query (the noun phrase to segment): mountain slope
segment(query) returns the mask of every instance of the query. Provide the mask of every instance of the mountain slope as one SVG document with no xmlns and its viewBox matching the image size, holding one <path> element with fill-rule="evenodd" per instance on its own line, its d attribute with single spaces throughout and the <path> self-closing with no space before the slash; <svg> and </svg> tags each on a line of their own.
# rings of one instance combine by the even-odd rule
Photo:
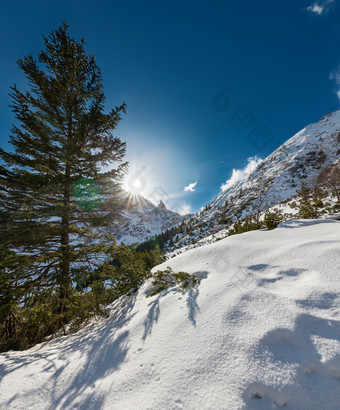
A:
<svg viewBox="0 0 340 410">
<path fill-rule="evenodd" d="M 340 277 L 338 273 L 339 262 L 340 224 L 334 221 L 289 221 L 274 231 L 255 231 L 229 237 L 214 244 L 191 250 L 172 259 L 156 269 L 171 265 L 175 272 L 181 270 L 197 274 L 203 278 L 199 286 L 184 293 L 175 288 L 149 298 L 150 282 L 146 283 L 135 297 L 119 300 L 112 308 L 110 318 L 89 326 L 76 334 L 56 339 L 24 352 L 10 352 L 0 355 L 0 408 L 13 409 L 190 409 L 268 409 L 284 407 L 293 410 L 318 409 L 338 409 L 340 400 L 339 382 L 340 378 Z"/>
<path fill-rule="evenodd" d="M 123 242 L 126 244 L 131 244 L 148 240 L 153 236 L 161 233 L 181 222 L 185 218 L 177 213 L 166 208 L 166 207 L 162 201 L 156 206 L 139 194 L 126 194 L 126 209 L 122 212 L 117 221 L 112 227 L 112 231 L 118 242 Z"/>
<path fill-rule="evenodd" d="M 301 186 L 301 182 L 312 183 L 320 172 L 322 168 L 338 159 L 340 155 L 340 110 L 324 116 L 319 122 L 309 125 L 287 141 L 264 160 L 260 162 L 253 170 L 234 182 L 225 183 L 226 189 L 219 195 L 203 210 L 192 216 L 190 221 L 191 231 L 186 237 L 182 237 L 176 247 L 182 246 L 186 243 L 192 243 L 221 229 L 233 221 L 261 211 L 293 196 Z"/>
</svg>

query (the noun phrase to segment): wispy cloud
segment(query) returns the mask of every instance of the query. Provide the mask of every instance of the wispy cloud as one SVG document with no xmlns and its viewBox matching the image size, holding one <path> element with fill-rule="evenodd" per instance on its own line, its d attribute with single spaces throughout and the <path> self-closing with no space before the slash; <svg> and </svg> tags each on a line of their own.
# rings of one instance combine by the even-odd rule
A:
<svg viewBox="0 0 340 410">
<path fill-rule="evenodd" d="M 188 185 L 189 186 L 184 187 L 184 191 L 187 192 L 194 192 L 195 190 L 195 188 L 197 184 L 197 182 L 195 182 Z"/>
<path fill-rule="evenodd" d="M 185 215 L 190 214 L 192 209 L 190 205 L 185 203 L 186 204 L 183 204 L 179 207 L 180 208 L 175 210 L 181 215 Z"/>
<path fill-rule="evenodd" d="M 338 67 L 330 73 L 329 78 L 331 80 L 335 82 L 336 87 L 335 91 L 340 101 L 340 65 L 338 65 Z"/>
<path fill-rule="evenodd" d="M 250 174 L 262 161 L 262 159 L 257 157 L 250 157 L 252 158 L 248 158 L 248 162 L 245 168 L 243 169 L 233 169 L 232 174 L 232 175 L 225 183 L 221 185 L 221 190 L 224 191 L 228 189 L 234 185 L 239 181 L 245 177 L 245 176 Z"/>
<path fill-rule="evenodd" d="M 317 15 L 321 15 L 326 13 L 329 9 L 331 5 L 331 4 L 335 2 L 335 0 L 322 0 L 324 1 L 319 1 L 314 3 L 308 7 L 307 6 L 307 11 L 309 11 Z"/>
<path fill-rule="evenodd" d="M 323 13 L 324 7 L 319 5 L 318 3 L 314 3 L 314 4 L 308 7 L 307 6 L 307 10 L 319 15 L 321 15 Z"/>
</svg>

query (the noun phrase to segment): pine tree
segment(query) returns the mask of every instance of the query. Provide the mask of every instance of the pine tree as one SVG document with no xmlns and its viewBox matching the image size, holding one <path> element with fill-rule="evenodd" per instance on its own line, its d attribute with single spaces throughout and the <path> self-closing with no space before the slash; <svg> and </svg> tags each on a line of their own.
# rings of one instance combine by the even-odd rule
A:
<svg viewBox="0 0 340 410">
<path fill-rule="evenodd" d="M 281 211 L 277 209 L 273 211 L 270 211 L 268 208 L 264 216 L 264 221 L 263 221 L 268 230 L 271 230 L 277 228 L 277 227 L 283 220 L 283 216 Z"/>
<path fill-rule="evenodd" d="M 0 158 L 4 165 L 0 167 L 0 252 L 3 257 L 0 264 L 2 309 L 0 313 L 0 325 L 4 326 L 14 314 L 15 306 L 32 310 L 47 303 L 51 329 L 66 324 L 73 291 L 73 283 L 91 270 L 100 268 L 115 242 L 103 242 L 100 226 L 108 225 L 115 216 L 120 180 L 127 168 L 127 162 L 122 162 L 125 154 L 125 144 L 113 134 L 126 108 L 125 103 L 104 114 L 105 98 L 100 70 L 95 61 L 95 57 L 86 53 L 84 39 L 78 41 L 70 36 L 67 24 L 63 23 L 57 30 L 44 37 L 45 49 L 39 53 L 38 62 L 29 54 L 17 62 L 28 80 L 29 91 L 19 91 L 15 84 L 11 89 L 12 107 L 16 119 L 10 138 L 13 149 L 10 153 L 0 149 Z M 5 331 L 13 332 L 13 319 Z M 115 169 L 103 171 L 114 165 Z"/>
<path fill-rule="evenodd" d="M 299 198 L 299 203 L 298 208 L 300 217 L 306 219 L 310 219 L 317 218 L 319 215 L 319 211 L 313 200 L 313 193 L 312 189 L 307 186 L 303 181 L 300 189 L 297 193 Z"/>
</svg>

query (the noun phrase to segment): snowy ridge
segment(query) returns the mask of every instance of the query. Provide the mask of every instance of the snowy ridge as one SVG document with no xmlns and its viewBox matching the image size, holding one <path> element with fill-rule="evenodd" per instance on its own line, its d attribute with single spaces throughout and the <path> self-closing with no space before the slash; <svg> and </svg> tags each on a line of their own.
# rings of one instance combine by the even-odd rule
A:
<svg viewBox="0 0 340 410">
<path fill-rule="evenodd" d="M 171 266 L 174 271 L 185 271 L 198 274 L 202 279 L 200 285 L 184 293 L 175 287 L 150 298 L 146 297 L 151 285 L 148 281 L 134 297 L 121 299 L 111 307 L 111 318 L 88 326 L 78 333 L 39 345 L 25 352 L 8 352 L 0 355 L 0 408 L 9 409 L 196 409 L 268 409 L 284 407 L 291 410 L 320 409 L 338 409 L 340 401 L 340 278 L 338 270 L 340 263 L 340 222 L 325 220 L 298 220 L 284 223 L 273 231 L 255 231 L 229 237 L 216 243 L 191 250 L 172 259 L 155 269 Z"/>
<path fill-rule="evenodd" d="M 190 243 L 194 243 L 224 227 L 229 223 L 255 213 L 259 210 L 263 211 L 267 207 L 271 207 L 295 195 L 302 181 L 311 184 L 325 166 L 339 159 L 340 153 L 340 110 L 324 116 L 319 122 L 309 125 L 287 141 L 265 159 L 259 163 L 253 171 L 245 175 L 220 194 L 203 210 L 191 217 L 192 232 L 186 237 L 182 238 L 176 247 L 181 247 Z"/>
<path fill-rule="evenodd" d="M 166 208 L 166 207 L 161 200 L 157 207 L 150 201 L 146 199 L 140 194 L 132 194 L 127 200 L 127 205 L 125 210 L 121 212 L 120 218 L 111 228 L 117 242 L 123 242 L 127 244 L 139 243 L 148 240 L 153 236 L 161 233 L 181 222 L 185 218 L 177 213 Z"/>
</svg>

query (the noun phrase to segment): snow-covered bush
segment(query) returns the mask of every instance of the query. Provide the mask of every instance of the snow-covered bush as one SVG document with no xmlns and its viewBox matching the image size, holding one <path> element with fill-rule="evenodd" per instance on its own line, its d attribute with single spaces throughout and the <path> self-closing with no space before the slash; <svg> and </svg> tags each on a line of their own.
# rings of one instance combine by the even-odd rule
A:
<svg viewBox="0 0 340 410">
<path fill-rule="evenodd" d="M 191 287 L 194 287 L 200 283 L 200 279 L 194 274 L 190 274 L 185 272 L 173 272 L 172 268 L 167 266 L 167 269 L 163 271 L 158 271 L 154 273 L 152 277 L 153 281 L 152 283 L 153 289 L 148 296 L 153 296 L 165 290 L 178 285 L 181 290 L 185 290 Z"/>
</svg>

